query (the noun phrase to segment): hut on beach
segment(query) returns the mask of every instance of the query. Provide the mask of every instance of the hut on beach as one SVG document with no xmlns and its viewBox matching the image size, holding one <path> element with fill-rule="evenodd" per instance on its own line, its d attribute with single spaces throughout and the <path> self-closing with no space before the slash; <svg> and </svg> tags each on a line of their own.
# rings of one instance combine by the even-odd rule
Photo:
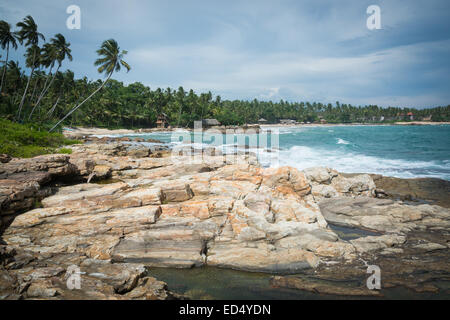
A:
<svg viewBox="0 0 450 320">
<path fill-rule="evenodd" d="M 161 113 L 157 116 L 157 120 L 156 122 L 157 128 L 167 128 L 168 126 L 168 117 L 165 113 Z"/>
<path fill-rule="evenodd" d="M 266 124 L 268 121 L 266 119 L 262 118 L 261 117 L 258 121 L 259 124 Z"/>
</svg>

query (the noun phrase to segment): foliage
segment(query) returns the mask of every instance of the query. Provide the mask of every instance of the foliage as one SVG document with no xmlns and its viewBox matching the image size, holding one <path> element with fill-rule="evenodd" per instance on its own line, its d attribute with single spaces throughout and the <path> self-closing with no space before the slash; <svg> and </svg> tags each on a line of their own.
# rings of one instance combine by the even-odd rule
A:
<svg viewBox="0 0 450 320">
<path fill-rule="evenodd" d="M 57 149 L 57 153 L 64 154 L 70 154 L 72 153 L 72 149 L 68 148 L 62 148 L 58 150 Z"/>
<path fill-rule="evenodd" d="M 33 157 L 38 155 L 58 152 L 63 153 L 71 153 L 71 149 L 63 148 L 58 150 L 59 146 L 80 143 L 75 140 L 66 139 L 61 133 L 49 133 L 46 131 L 40 131 L 34 126 L 30 124 L 25 125 L 14 123 L 8 120 L 0 119 L 0 153 L 5 153 L 15 157 Z"/>
<path fill-rule="evenodd" d="M 122 59 L 127 52 L 120 49 L 116 41 L 112 39 L 104 41 L 97 53 L 99 57 L 94 63 L 100 73 L 105 73 L 106 81 L 97 80 L 91 81 L 84 77 L 76 80 L 72 71 L 59 71 L 64 59 L 72 60 L 70 45 L 62 34 L 58 34 L 39 47 L 39 40 L 45 40 L 44 35 L 38 32 L 37 25 L 31 16 L 27 16 L 23 21 L 18 23 L 16 32 L 11 31 L 11 25 L 4 21 L 0 21 L 0 46 L 7 55 L 9 50 L 16 49 L 16 39 L 26 47 L 26 66 L 30 72 L 21 68 L 17 62 L 6 60 L 0 68 L 2 79 L 2 87 L 0 95 L 0 114 L 2 118 L 22 122 L 26 121 L 41 130 L 48 130 L 56 127 L 60 130 L 59 121 L 66 126 L 92 126 L 114 128 L 155 127 L 158 114 L 163 113 L 167 114 L 171 126 L 192 127 L 195 120 L 214 118 L 225 125 L 239 125 L 247 123 L 256 123 L 262 117 L 270 123 L 277 123 L 281 119 L 292 119 L 300 122 L 357 123 L 389 123 L 416 120 L 450 121 L 450 106 L 419 110 L 410 108 L 389 107 L 383 108 L 376 105 L 356 106 L 350 104 L 310 102 L 262 101 L 222 100 L 220 96 L 213 96 L 211 92 L 203 93 L 196 93 L 192 90 L 187 91 L 182 87 L 175 89 L 150 88 L 139 82 L 126 85 L 111 78 L 114 71 L 118 71 L 123 67 L 128 71 L 131 67 Z"/>
</svg>

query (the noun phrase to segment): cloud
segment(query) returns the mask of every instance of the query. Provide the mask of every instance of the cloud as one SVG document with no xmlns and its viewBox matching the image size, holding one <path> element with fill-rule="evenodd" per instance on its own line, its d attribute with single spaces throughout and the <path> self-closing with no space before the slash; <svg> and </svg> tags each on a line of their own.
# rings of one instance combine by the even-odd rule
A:
<svg viewBox="0 0 450 320">
<path fill-rule="evenodd" d="M 216 2 L 201 0 L 193 2 L 181 1 L 118 1 L 75 1 L 82 8 L 82 31 L 69 31 L 65 29 L 65 8 L 74 1 L 53 2 L 49 0 L 30 3 L 23 0 L 5 0 L 0 9 L 7 20 L 18 20 L 27 13 L 32 14 L 49 37 L 56 32 L 64 33 L 73 47 L 74 62 L 64 65 L 75 70 L 78 77 L 86 75 L 91 79 L 99 77 L 93 65 L 96 55 L 95 51 L 103 40 L 113 37 L 129 52 L 125 59 L 134 67 L 129 74 L 119 73 L 113 77 L 126 83 L 139 81 L 153 87 L 179 87 L 212 92 L 228 99 L 314 100 L 324 102 L 340 101 L 361 104 L 375 103 L 386 106 L 396 104 L 422 107 L 450 103 L 450 33 L 450 20 L 445 17 L 450 8 L 448 1 L 429 0 L 425 6 L 420 0 L 412 0 L 407 2 L 378 0 L 344 0 L 337 2 L 313 0 L 300 1 L 292 0 L 268 1 L 260 0 Z M 366 7 L 377 3 L 381 8 L 382 30 L 371 31 L 366 28 Z"/>
</svg>

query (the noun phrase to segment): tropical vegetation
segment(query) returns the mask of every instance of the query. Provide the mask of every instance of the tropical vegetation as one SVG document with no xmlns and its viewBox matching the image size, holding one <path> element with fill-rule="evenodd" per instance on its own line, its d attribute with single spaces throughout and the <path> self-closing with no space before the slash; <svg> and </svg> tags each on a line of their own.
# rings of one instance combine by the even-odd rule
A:
<svg viewBox="0 0 450 320">
<path fill-rule="evenodd" d="M 419 109 L 392 107 L 384 108 L 376 105 L 356 106 L 351 104 L 310 102 L 264 101 L 223 100 L 219 95 L 215 96 L 210 92 L 197 93 L 192 90 L 165 88 L 151 88 L 139 82 L 126 85 L 112 78 L 114 72 L 120 71 L 122 67 L 129 72 L 130 66 L 124 59 L 127 52 L 121 49 L 114 39 L 105 40 L 97 51 L 99 57 L 94 63 L 99 73 L 105 76 L 104 80 L 91 80 L 86 77 L 75 79 L 74 72 L 69 69 L 62 70 L 62 66 L 73 59 L 70 44 L 62 34 L 58 33 L 46 43 L 42 43 L 46 38 L 38 29 L 37 24 L 30 15 L 17 24 L 16 32 L 7 21 L 0 21 L 0 45 L 2 52 L 0 94 L 0 114 L 2 118 L 21 123 L 30 124 L 42 130 L 60 130 L 64 126 L 93 126 L 113 128 L 155 127 L 158 114 L 165 113 L 171 126 L 192 127 L 195 120 L 213 118 L 225 125 L 239 125 L 247 123 L 257 123 L 262 117 L 269 123 L 275 123 L 283 119 L 292 119 L 300 122 L 361 123 L 406 121 L 417 120 L 450 121 L 450 106 L 443 106 L 430 109 Z M 19 44 L 24 45 L 26 49 L 24 66 L 20 66 L 18 61 L 9 60 L 11 50 L 16 50 Z"/>
</svg>

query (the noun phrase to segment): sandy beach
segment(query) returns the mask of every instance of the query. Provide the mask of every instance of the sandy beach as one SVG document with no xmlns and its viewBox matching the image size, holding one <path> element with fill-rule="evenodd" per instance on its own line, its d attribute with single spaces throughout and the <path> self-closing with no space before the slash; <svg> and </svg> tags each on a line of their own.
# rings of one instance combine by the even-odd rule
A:
<svg viewBox="0 0 450 320">
<path fill-rule="evenodd" d="M 70 128 L 66 127 L 62 130 L 64 135 L 74 137 L 80 137 L 94 135 L 117 135 L 152 132 L 168 132 L 180 129 L 187 129 L 185 128 L 151 128 L 129 129 L 110 129 L 93 127 L 89 128 L 83 127 Z M 371 125 L 369 126 L 378 125 L 448 125 L 450 122 L 441 122 L 419 121 L 415 121 L 411 122 L 397 122 L 392 124 L 374 123 L 369 124 L 367 123 L 335 124 L 321 124 L 317 123 L 305 124 L 267 124 L 259 125 L 260 128 L 273 127 L 305 127 L 328 126 L 352 126 Z M 259 126 L 256 124 L 252 124 L 248 126 Z M 227 128 L 229 127 L 221 126 L 218 128 Z"/>
</svg>

